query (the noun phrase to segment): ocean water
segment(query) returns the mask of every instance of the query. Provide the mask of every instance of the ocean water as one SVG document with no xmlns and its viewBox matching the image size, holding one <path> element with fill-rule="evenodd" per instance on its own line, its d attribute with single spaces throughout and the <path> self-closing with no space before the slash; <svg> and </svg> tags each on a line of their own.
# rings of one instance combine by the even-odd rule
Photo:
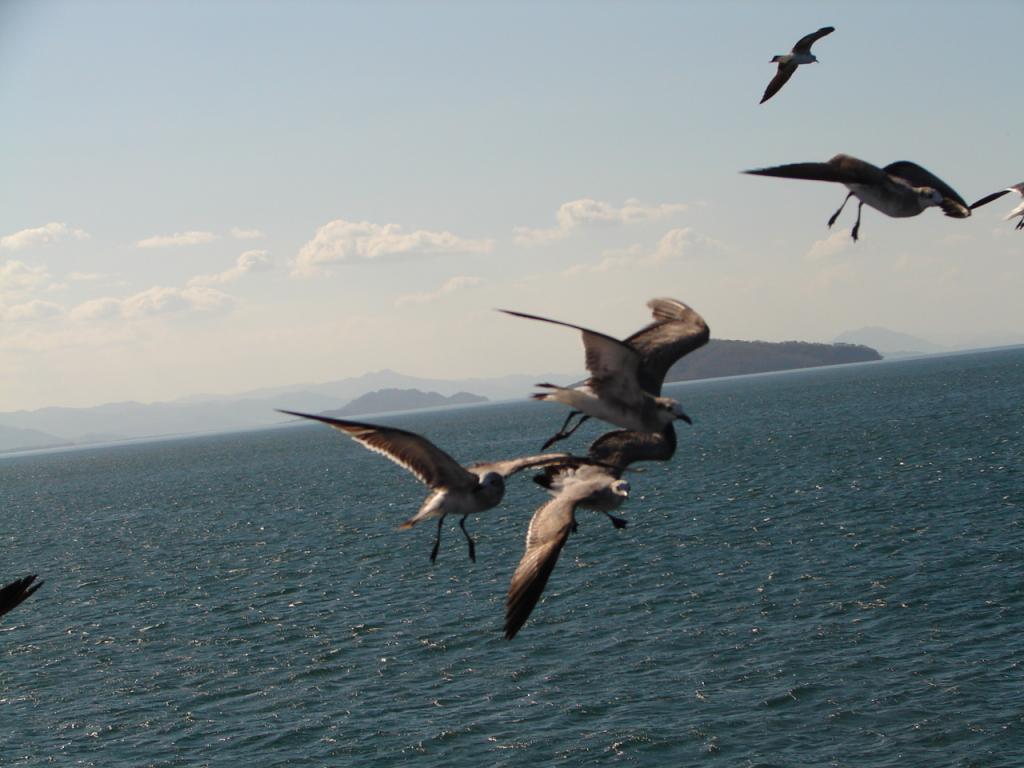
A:
<svg viewBox="0 0 1024 768">
<path fill-rule="evenodd" d="M 1024 349 L 698 382 L 670 388 L 696 422 L 683 430 L 675 461 L 630 474 L 633 496 L 620 510 L 631 526 L 616 531 L 601 514 L 583 511 L 539 606 L 513 642 L 502 639 L 503 599 L 533 510 L 546 498 L 526 474 L 513 479 L 502 506 L 467 522 L 478 541 L 477 563 L 470 563 L 456 520 L 447 522 L 437 565 L 428 560 L 434 525 L 395 530 L 423 499 L 422 487 L 396 466 L 322 425 L 1 458 L 0 468 L 0 581 L 38 571 L 47 584 L 0 623 L 0 764 L 7 766 L 518 766 L 557 765 L 888 766 L 1019 766 L 1024 756 Z M 565 413 L 555 406 L 526 402 L 383 418 L 427 435 L 467 462 L 535 451 Z M 572 444 L 580 451 L 601 428 L 595 425 Z"/>
</svg>

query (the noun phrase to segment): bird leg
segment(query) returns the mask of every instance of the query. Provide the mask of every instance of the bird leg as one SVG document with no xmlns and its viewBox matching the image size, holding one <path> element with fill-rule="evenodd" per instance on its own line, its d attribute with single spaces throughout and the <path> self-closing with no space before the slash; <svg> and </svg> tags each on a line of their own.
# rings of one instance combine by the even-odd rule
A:
<svg viewBox="0 0 1024 768">
<path fill-rule="evenodd" d="M 469 552 L 469 556 L 472 562 L 475 562 L 475 543 L 468 533 L 465 527 L 465 521 L 468 515 L 464 515 L 460 521 L 460 526 L 467 540 Z"/>
<path fill-rule="evenodd" d="M 604 512 L 613 524 L 616 529 L 621 529 L 626 527 L 629 522 L 625 519 L 617 517 L 607 512 Z"/>
<path fill-rule="evenodd" d="M 844 208 L 847 202 L 853 194 L 851 191 L 844 200 L 843 204 L 840 207 L 831 217 L 828 222 L 828 227 L 831 228 Z"/>
<path fill-rule="evenodd" d="M 590 418 L 590 416 L 579 411 L 572 410 L 568 415 L 565 421 L 559 431 L 545 442 L 541 450 L 545 450 L 558 441 L 569 437 L 578 429 L 580 425 Z M 572 418 L 577 415 L 581 417 L 570 431 L 565 431 Z"/>
<path fill-rule="evenodd" d="M 851 232 L 852 239 L 856 242 L 858 238 L 858 236 L 861 218 L 861 211 L 863 206 L 863 202 L 860 202 L 858 206 L 857 218 L 854 226 Z"/>
<path fill-rule="evenodd" d="M 441 536 L 441 530 L 444 517 L 443 515 L 439 518 L 435 540 L 430 557 L 432 563 L 436 562 L 436 559 L 438 554 Z"/>
</svg>

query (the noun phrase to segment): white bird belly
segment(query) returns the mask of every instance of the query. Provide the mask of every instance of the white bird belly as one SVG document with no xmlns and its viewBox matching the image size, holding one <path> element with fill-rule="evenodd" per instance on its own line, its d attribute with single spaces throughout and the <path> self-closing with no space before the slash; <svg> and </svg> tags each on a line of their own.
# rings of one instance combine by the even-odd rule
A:
<svg viewBox="0 0 1024 768">
<path fill-rule="evenodd" d="M 846 184 L 847 188 L 863 203 L 889 216 L 898 218 L 915 216 L 922 212 L 923 208 L 917 195 L 910 189 L 902 190 L 891 186 L 879 187 L 875 185 Z"/>
</svg>

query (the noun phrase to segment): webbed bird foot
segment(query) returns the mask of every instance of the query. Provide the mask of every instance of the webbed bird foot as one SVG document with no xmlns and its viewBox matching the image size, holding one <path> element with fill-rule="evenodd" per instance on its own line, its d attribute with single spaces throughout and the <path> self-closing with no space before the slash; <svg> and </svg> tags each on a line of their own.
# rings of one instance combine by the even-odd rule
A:
<svg viewBox="0 0 1024 768">
<path fill-rule="evenodd" d="M 611 513 L 606 513 L 607 516 L 613 524 L 616 529 L 622 529 L 627 527 L 628 523 L 627 519 L 620 518 L 610 514 Z"/>
</svg>

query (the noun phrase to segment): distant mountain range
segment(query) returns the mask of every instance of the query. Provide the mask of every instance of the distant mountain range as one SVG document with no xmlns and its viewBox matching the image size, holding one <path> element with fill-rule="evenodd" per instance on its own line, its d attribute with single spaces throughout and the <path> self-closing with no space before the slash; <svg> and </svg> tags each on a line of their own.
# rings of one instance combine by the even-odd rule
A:
<svg viewBox="0 0 1024 768">
<path fill-rule="evenodd" d="M 112 403 L 90 408 L 49 407 L 33 411 L 0 413 L 0 451 L 8 451 L 174 435 L 244 430 L 282 423 L 287 418 L 276 412 L 276 408 L 317 413 L 330 412 L 348 416 L 493 400 L 525 398 L 538 381 L 572 382 L 572 375 L 550 373 L 456 380 L 430 379 L 408 376 L 387 369 L 356 377 L 324 383 L 260 389 L 234 395 L 195 395 L 174 401 L 146 404 L 135 402 Z M 673 367 L 668 379 L 673 381 L 881 359 L 875 350 L 859 345 L 833 345 L 798 342 L 779 343 L 714 340 Z M 585 378 L 581 370 L 574 380 Z"/>
<path fill-rule="evenodd" d="M 855 330 L 845 332 L 834 339 L 835 343 L 856 344 L 866 345 L 877 350 L 887 358 L 939 353 L 951 351 L 949 347 L 944 347 L 922 338 L 880 327 L 866 327 Z"/>
<path fill-rule="evenodd" d="M 475 404 L 488 402 L 487 398 L 464 392 L 459 392 L 447 397 L 434 392 L 423 392 L 417 389 L 404 389 L 390 388 L 368 393 L 357 398 L 343 408 L 327 411 L 324 415 L 340 418 L 363 414 L 375 414 L 451 406 Z"/>
</svg>

